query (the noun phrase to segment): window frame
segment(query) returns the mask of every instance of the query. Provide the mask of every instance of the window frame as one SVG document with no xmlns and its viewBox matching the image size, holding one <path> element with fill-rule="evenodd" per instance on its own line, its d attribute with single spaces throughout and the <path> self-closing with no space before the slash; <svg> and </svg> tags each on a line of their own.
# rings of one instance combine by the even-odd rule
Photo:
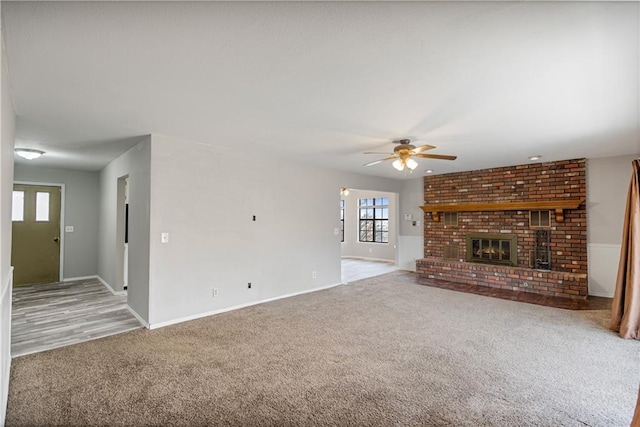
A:
<svg viewBox="0 0 640 427">
<path fill-rule="evenodd" d="M 368 243 L 389 244 L 389 197 L 375 197 L 373 198 L 366 198 L 358 199 L 358 242 L 363 243 Z M 368 240 L 367 235 L 371 234 L 371 240 Z M 386 216 L 383 214 L 386 210 Z"/>
</svg>

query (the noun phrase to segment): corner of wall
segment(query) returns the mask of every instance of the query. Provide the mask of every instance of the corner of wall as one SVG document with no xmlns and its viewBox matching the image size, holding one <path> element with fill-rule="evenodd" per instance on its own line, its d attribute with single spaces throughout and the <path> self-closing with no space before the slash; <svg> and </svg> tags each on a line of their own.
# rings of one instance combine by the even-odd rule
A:
<svg viewBox="0 0 640 427">
<path fill-rule="evenodd" d="M 100 187 L 98 276 L 117 293 L 123 290 L 123 283 L 118 269 L 124 267 L 118 257 L 117 245 L 118 215 L 118 179 L 126 175 L 130 178 L 130 211 L 129 222 L 130 226 L 129 261 L 129 277 L 128 304 L 147 323 L 149 316 L 149 226 L 150 204 L 150 135 L 141 138 L 139 143 L 101 169 L 99 177 Z"/>
</svg>

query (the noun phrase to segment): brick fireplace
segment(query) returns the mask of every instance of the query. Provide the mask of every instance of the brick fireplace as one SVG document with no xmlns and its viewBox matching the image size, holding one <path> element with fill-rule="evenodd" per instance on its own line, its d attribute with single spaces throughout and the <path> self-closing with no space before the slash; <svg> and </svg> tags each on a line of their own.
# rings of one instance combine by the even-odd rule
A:
<svg viewBox="0 0 640 427">
<path fill-rule="evenodd" d="M 586 196 L 585 173 L 585 159 L 530 164 L 424 177 L 424 184 L 424 258 L 415 262 L 420 277 L 573 298 L 585 298 L 588 292 L 587 275 L 586 210 L 583 202 Z"/>
</svg>

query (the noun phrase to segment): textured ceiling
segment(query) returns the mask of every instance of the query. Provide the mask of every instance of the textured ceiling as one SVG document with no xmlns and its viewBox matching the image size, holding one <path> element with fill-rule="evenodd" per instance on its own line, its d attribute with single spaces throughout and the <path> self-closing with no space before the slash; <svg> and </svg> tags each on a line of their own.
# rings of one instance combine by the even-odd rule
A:
<svg viewBox="0 0 640 427">
<path fill-rule="evenodd" d="M 640 153 L 640 66 L 639 4 L 634 2 L 543 3 L 525 2 L 362 3 L 358 2 L 301 3 L 75 2 L 2 2 L 1 9 L 11 85 L 17 116 L 17 145 L 47 150 L 37 164 L 96 170 L 148 133 L 170 135 L 222 147 L 265 150 L 325 167 L 394 178 L 407 178 L 388 162 L 364 168 L 363 164 L 379 158 L 362 151 L 392 151 L 394 138 L 410 137 L 418 144 L 436 145 L 432 153 L 458 155 L 457 161 L 422 160 L 412 178 L 430 168 L 439 173 L 524 163 L 530 155 L 541 154 L 544 160 Z"/>
</svg>

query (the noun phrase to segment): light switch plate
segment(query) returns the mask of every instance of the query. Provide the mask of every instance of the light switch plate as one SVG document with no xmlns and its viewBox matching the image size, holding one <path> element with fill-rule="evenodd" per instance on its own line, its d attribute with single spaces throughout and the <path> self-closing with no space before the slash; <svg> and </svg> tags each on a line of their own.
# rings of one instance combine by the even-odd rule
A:
<svg viewBox="0 0 640 427">
<path fill-rule="evenodd" d="M 74 226 L 65 226 L 65 232 L 70 232 L 68 233 L 74 232 Z"/>
<path fill-rule="evenodd" d="M 413 220 L 412 219 L 412 214 L 408 213 L 409 214 L 404 214 L 404 220 L 409 221 Z"/>
<path fill-rule="evenodd" d="M 167 232 L 163 232 L 161 235 L 161 243 L 168 243 L 169 241 L 169 233 Z"/>
</svg>

